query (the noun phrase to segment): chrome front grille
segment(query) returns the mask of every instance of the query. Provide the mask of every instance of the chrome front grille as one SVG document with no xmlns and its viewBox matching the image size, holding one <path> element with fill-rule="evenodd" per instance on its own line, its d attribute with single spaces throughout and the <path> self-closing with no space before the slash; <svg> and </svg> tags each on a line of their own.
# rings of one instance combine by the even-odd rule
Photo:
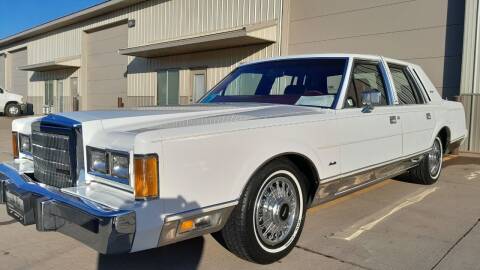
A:
<svg viewBox="0 0 480 270">
<path fill-rule="evenodd" d="M 34 165 L 34 178 L 39 182 L 60 188 L 71 187 L 75 185 L 75 169 L 72 165 L 74 161 L 74 156 L 71 155 L 71 147 L 70 136 L 36 131 L 32 131 L 32 153 Z"/>
</svg>

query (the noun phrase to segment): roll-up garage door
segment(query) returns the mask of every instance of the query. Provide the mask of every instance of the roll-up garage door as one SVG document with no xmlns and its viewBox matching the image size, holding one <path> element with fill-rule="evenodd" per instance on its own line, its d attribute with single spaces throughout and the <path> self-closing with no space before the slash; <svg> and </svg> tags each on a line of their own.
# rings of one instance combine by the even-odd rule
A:
<svg viewBox="0 0 480 270">
<path fill-rule="evenodd" d="M 5 55 L 1 55 L 0 53 L 0 88 L 5 89 Z"/>
<path fill-rule="evenodd" d="M 90 33 L 88 34 L 87 61 L 87 105 L 88 109 L 105 109 L 117 107 L 117 100 L 119 96 L 125 100 L 127 93 L 127 82 L 126 78 L 127 64 L 127 57 L 117 53 L 120 48 L 126 48 L 128 44 L 128 31 L 126 23 L 120 25 Z"/>
<path fill-rule="evenodd" d="M 28 64 L 27 49 L 17 51 L 13 52 L 9 56 L 11 60 L 11 79 L 12 77 L 11 89 L 8 89 L 10 92 L 15 93 L 22 95 L 26 97 L 28 93 L 28 75 L 27 71 L 23 71 L 18 69 L 18 67 L 25 66 Z"/>
</svg>

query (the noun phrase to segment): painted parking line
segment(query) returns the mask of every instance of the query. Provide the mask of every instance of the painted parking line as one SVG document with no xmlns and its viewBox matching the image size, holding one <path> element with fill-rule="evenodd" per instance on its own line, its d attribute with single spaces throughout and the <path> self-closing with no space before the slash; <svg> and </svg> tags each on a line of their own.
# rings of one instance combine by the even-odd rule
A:
<svg viewBox="0 0 480 270">
<path fill-rule="evenodd" d="M 353 225 L 349 228 L 343 231 L 334 234 L 332 237 L 349 241 L 353 240 L 360 236 L 361 234 L 374 228 L 375 226 L 394 214 L 404 208 L 412 205 L 421 201 L 434 192 L 438 189 L 438 187 L 434 187 L 422 191 L 414 195 L 400 201 L 392 206 L 390 206 L 368 217 L 361 220 Z"/>
<path fill-rule="evenodd" d="M 471 172 L 468 176 L 467 174 L 466 179 L 470 181 L 475 180 L 480 178 L 480 170 L 476 170 L 478 171 Z"/>
</svg>

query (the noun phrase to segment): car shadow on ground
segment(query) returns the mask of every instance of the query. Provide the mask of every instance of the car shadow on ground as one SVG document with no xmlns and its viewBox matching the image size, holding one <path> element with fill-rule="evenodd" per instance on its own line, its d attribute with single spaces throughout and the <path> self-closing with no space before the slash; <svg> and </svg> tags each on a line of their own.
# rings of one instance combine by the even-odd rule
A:
<svg viewBox="0 0 480 270">
<path fill-rule="evenodd" d="M 193 239 L 184 241 L 163 247 L 130 254 L 114 255 L 99 255 L 98 260 L 98 270 L 119 270 L 126 269 L 130 270 L 135 269 L 139 269 L 146 270 L 153 269 L 157 270 L 162 269 L 197 269 L 203 253 L 205 239 L 202 237 L 198 237 Z"/>
<path fill-rule="evenodd" d="M 462 165 L 476 165 L 480 164 L 480 157 L 459 156 L 450 159 L 444 160 L 443 165 L 443 169 L 447 168 L 451 166 Z M 416 183 L 415 179 L 411 178 L 413 177 L 407 173 L 394 177 L 393 179 L 398 181 L 410 183 Z"/>
</svg>

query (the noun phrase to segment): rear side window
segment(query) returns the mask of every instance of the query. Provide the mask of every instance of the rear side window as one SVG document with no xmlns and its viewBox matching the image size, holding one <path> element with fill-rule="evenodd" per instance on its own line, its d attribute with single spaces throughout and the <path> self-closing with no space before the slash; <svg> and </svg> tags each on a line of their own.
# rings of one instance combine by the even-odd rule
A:
<svg viewBox="0 0 480 270">
<path fill-rule="evenodd" d="M 424 100 L 419 89 L 411 75 L 408 71 L 406 67 L 402 66 L 390 65 L 389 63 L 389 67 L 392 77 L 396 94 L 398 98 L 399 104 L 403 105 L 408 104 L 423 104 Z"/>
</svg>

